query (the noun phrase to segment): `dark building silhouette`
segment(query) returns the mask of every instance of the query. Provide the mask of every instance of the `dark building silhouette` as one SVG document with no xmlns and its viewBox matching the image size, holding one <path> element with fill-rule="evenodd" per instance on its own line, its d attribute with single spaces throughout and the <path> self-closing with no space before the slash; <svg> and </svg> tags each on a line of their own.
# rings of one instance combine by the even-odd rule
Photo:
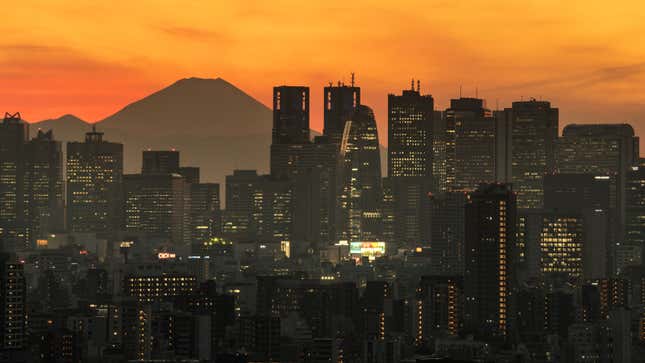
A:
<svg viewBox="0 0 645 363">
<path fill-rule="evenodd" d="M 555 168 L 555 152 L 558 133 L 559 112 L 557 108 L 552 108 L 550 102 L 533 100 L 527 101 L 513 102 L 512 107 L 504 110 L 504 115 L 507 119 L 511 128 L 511 138 L 512 142 L 510 158 L 511 164 L 511 172 L 513 187 L 517 194 L 518 208 L 541 208 L 543 204 L 543 178 L 545 174 L 553 172 Z"/>
<path fill-rule="evenodd" d="M 446 137 L 449 141 L 446 156 L 447 179 L 446 183 L 450 189 L 465 190 L 473 190 L 481 183 L 489 183 L 495 181 L 495 123 L 490 110 L 486 109 L 483 100 L 474 98 L 451 99 L 451 107 L 444 112 L 444 116 L 446 124 Z"/>
<path fill-rule="evenodd" d="M 28 243 L 29 239 L 27 224 L 28 209 L 25 190 L 26 163 L 25 152 L 26 143 L 29 136 L 29 125 L 22 120 L 19 113 L 13 114 L 5 113 L 5 117 L 0 125 L 0 237 L 5 251 L 14 251 L 18 249 L 24 249 Z"/>
<path fill-rule="evenodd" d="M 103 133 L 94 129 L 86 134 L 85 142 L 67 142 L 67 228 L 71 232 L 91 232 L 95 233 L 112 231 L 121 227 L 123 161 L 123 144 L 103 141 Z"/>
<path fill-rule="evenodd" d="M 431 238 L 430 251 L 432 264 L 431 269 L 434 274 L 459 276 L 457 275 L 463 275 L 464 270 L 465 236 L 465 228 L 467 228 L 465 218 L 465 208 L 467 201 L 467 193 L 464 191 L 451 191 L 433 195 L 430 199 L 430 215 L 429 219 L 430 223 Z"/>
<path fill-rule="evenodd" d="M 18 260 L 15 255 L 7 253 L 0 253 L 0 325 L 2 330 L 0 334 L 0 358 L 4 361 L 14 361 L 12 357 L 22 351 L 26 351 L 28 341 L 27 320 L 27 308 L 26 304 L 27 296 L 27 287 L 24 274 L 24 267 Z"/>
<path fill-rule="evenodd" d="M 514 262 L 516 210 L 516 196 L 509 186 L 502 184 L 484 184 L 470 194 L 466 207 L 465 254 L 465 315 L 466 329 L 482 337 L 503 337 L 510 333 L 509 328 L 512 324 L 513 304 L 512 298 L 515 280 Z"/>
<path fill-rule="evenodd" d="M 464 304 L 463 297 L 463 278 L 459 276 L 447 276 L 422 276 L 416 291 L 414 311 L 415 320 L 414 324 L 415 344 L 420 345 L 434 340 L 441 337 L 451 336 L 456 337 L 462 329 Z"/>
<path fill-rule="evenodd" d="M 253 233 L 251 229 L 255 190 L 261 181 L 260 177 L 255 170 L 234 170 L 232 175 L 226 176 L 226 209 L 223 216 L 222 233 L 227 237 L 235 240 L 244 239 L 250 239 Z"/>
<path fill-rule="evenodd" d="M 382 218 L 380 205 L 382 198 L 381 175 L 379 145 L 376 123 L 373 112 L 369 107 L 361 105 L 352 115 L 346 124 L 341 145 L 338 176 L 339 180 L 338 215 L 338 236 L 340 240 L 358 241 L 382 240 Z"/>
<path fill-rule="evenodd" d="M 413 83 L 411 90 L 402 90 L 402 95 L 388 95 L 388 176 L 392 190 L 393 212 L 393 235 L 390 241 L 402 246 L 414 246 L 427 243 L 429 238 L 423 229 L 424 222 L 427 218 L 428 200 L 426 196 L 433 188 L 433 133 L 434 101 L 431 95 L 421 95 L 419 89 L 415 90 Z"/>
<path fill-rule="evenodd" d="M 345 124 L 348 119 L 361 104 L 361 96 L 360 87 L 355 87 L 353 80 L 351 86 L 347 86 L 339 82 L 337 86 L 331 84 L 324 88 L 324 124 L 323 135 L 327 136 L 332 144 L 340 145 L 342 138 L 344 132 Z"/>
<path fill-rule="evenodd" d="M 220 195 L 220 185 L 216 183 L 190 183 L 190 235 L 191 243 L 198 243 L 206 241 L 221 234 L 221 213 L 220 206 L 221 202 Z"/>
<path fill-rule="evenodd" d="M 48 234 L 62 232 L 65 226 L 64 214 L 63 156 L 61 142 L 54 140 L 52 131 L 44 132 L 39 130 L 35 138 L 29 141 L 25 147 L 27 163 L 26 168 L 26 185 L 28 200 L 28 227 L 31 238 L 30 245 L 33 246 L 36 239 L 43 238 Z"/>
<path fill-rule="evenodd" d="M 159 151 L 145 150 L 142 154 L 142 174 L 160 174 L 179 173 L 180 164 L 179 157 L 179 151 L 173 150 L 163 150 Z"/>
<path fill-rule="evenodd" d="M 280 86 L 273 89 L 273 131 L 272 144 L 302 144 L 309 141 L 309 88 L 298 86 Z"/>
</svg>

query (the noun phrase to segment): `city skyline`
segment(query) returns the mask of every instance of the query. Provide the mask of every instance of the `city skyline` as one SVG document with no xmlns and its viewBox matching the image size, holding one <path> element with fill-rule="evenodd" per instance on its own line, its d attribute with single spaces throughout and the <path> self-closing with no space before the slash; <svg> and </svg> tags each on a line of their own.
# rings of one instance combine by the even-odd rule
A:
<svg viewBox="0 0 645 363">
<path fill-rule="evenodd" d="M 152 8 L 145 2 L 107 9 L 100 5 L 80 5 L 64 1 L 54 8 L 42 4 L 36 9 L 28 3 L 14 6 L 14 14 L 0 26 L 6 36 L 1 51 L 3 71 L 0 75 L 7 87 L 0 91 L 0 109 L 20 110 L 30 122 L 71 113 L 89 121 L 96 121 L 108 116 L 125 105 L 180 78 L 193 76 L 213 78 L 220 76 L 232 82 L 266 105 L 271 105 L 271 86 L 283 84 L 304 84 L 312 86 L 312 129 L 322 131 L 322 88 L 331 81 L 350 81 L 350 72 L 357 72 L 357 82 L 363 89 L 363 103 L 373 106 L 381 134 L 386 126 L 387 95 L 405 88 L 410 78 L 420 79 L 423 93 L 432 94 L 439 108 L 446 108 L 451 99 L 459 96 L 460 84 L 463 96 L 478 96 L 487 100 L 489 109 L 510 107 L 511 102 L 531 97 L 547 99 L 562 110 L 561 123 L 631 123 L 641 135 L 643 125 L 644 70 L 642 49 L 632 46 L 630 40 L 643 26 L 638 21 L 639 8 L 635 5 L 611 8 L 589 5 L 582 9 L 575 6 L 549 3 L 513 5 L 509 2 L 500 2 L 494 7 L 488 4 L 411 3 L 407 10 L 393 8 L 389 5 L 324 5 L 284 6 L 293 17 L 280 16 L 276 9 L 261 5 L 197 5 L 179 14 Z M 101 22 L 88 22 L 87 15 L 96 12 L 104 14 Z M 515 18 L 503 17 L 507 11 L 518 11 L 522 15 Z M 37 19 L 38 25 L 25 30 L 28 20 Z M 289 51 L 279 52 L 280 44 L 289 44 Z M 54 21 L 56 31 L 47 30 Z"/>
</svg>

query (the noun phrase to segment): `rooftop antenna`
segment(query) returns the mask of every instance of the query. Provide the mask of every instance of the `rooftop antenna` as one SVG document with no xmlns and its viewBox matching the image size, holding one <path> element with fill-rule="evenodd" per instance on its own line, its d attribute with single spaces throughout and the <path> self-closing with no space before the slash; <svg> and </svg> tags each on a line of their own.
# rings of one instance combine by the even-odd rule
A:
<svg viewBox="0 0 645 363">
<path fill-rule="evenodd" d="M 417 80 L 417 92 L 420 93 L 420 80 Z"/>
<path fill-rule="evenodd" d="M 459 98 L 462 98 L 462 85 L 460 85 L 459 88 Z"/>
<path fill-rule="evenodd" d="M 338 87 L 342 86 L 341 85 L 341 81 L 339 79 L 337 83 Z"/>
<path fill-rule="evenodd" d="M 353 71 L 351 74 L 351 87 L 354 87 L 355 83 L 355 74 Z"/>
<path fill-rule="evenodd" d="M 331 81 L 329 81 L 329 87 L 332 88 L 333 86 L 333 82 Z"/>
<path fill-rule="evenodd" d="M 414 91 L 414 80 L 412 77 L 411 82 L 411 90 Z"/>
</svg>

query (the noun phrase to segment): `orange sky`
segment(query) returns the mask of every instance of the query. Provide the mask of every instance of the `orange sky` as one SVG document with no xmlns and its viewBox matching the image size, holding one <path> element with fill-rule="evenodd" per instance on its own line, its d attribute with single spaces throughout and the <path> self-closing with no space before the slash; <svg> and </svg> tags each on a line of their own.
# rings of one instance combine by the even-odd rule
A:
<svg viewBox="0 0 645 363">
<path fill-rule="evenodd" d="M 306 1 L 243 1 L 239 2 L 147 0 L 103 2 L 22 0 L 5 7 L 0 28 L 0 111 L 20 111 L 25 119 L 36 120 L 72 113 L 91 122 L 104 118 L 128 103 L 184 77 L 222 77 L 269 105 L 272 86 L 280 84 L 303 84 L 312 87 L 312 128 L 321 129 L 322 87 L 330 81 L 348 80 L 353 70 L 363 91 L 363 102 L 375 108 L 382 139 L 385 143 L 387 94 L 409 87 L 410 78 L 421 79 L 423 91 L 433 94 L 439 108 L 444 108 L 463 85 L 464 96 L 474 96 L 476 87 L 491 108 L 509 106 L 511 101 L 529 97 L 548 99 L 561 110 L 561 125 L 573 122 L 632 122 L 638 133 L 645 136 L 645 46 L 642 37 L 645 32 L 645 4 L 639 1 L 620 1 L 608 7 L 605 1 L 430 1 L 328 1 L 312 4 Z"/>
</svg>

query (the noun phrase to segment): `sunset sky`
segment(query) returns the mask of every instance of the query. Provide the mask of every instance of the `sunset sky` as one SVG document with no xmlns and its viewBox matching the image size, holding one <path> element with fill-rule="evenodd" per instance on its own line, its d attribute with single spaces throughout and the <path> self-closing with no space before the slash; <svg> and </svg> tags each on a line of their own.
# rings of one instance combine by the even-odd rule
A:
<svg viewBox="0 0 645 363">
<path fill-rule="evenodd" d="M 21 0 L 4 7 L 0 31 L 0 111 L 20 111 L 25 119 L 33 121 L 71 113 L 89 121 L 99 121 L 129 103 L 184 77 L 223 77 L 269 106 L 272 86 L 283 84 L 311 86 L 312 98 L 312 128 L 322 129 L 322 88 L 330 81 L 349 81 L 351 72 L 356 72 L 364 103 L 375 109 L 383 143 L 385 138 L 387 94 L 409 87 L 411 77 L 421 80 L 422 91 L 433 94 L 439 109 L 447 106 L 450 98 L 458 97 L 461 84 L 464 96 L 478 95 L 486 99 L 490 108 L 510 106 L 511 101 L 532 97 L 550 100 L 560 111 L 560 123 L 632 122 L 640 136 L 645 133 L 645 5 L 640 1 L 446 1 L 326 1 L 322 2 L 296 1 L 115 1 L 111 2 Z"/>
</svg>

